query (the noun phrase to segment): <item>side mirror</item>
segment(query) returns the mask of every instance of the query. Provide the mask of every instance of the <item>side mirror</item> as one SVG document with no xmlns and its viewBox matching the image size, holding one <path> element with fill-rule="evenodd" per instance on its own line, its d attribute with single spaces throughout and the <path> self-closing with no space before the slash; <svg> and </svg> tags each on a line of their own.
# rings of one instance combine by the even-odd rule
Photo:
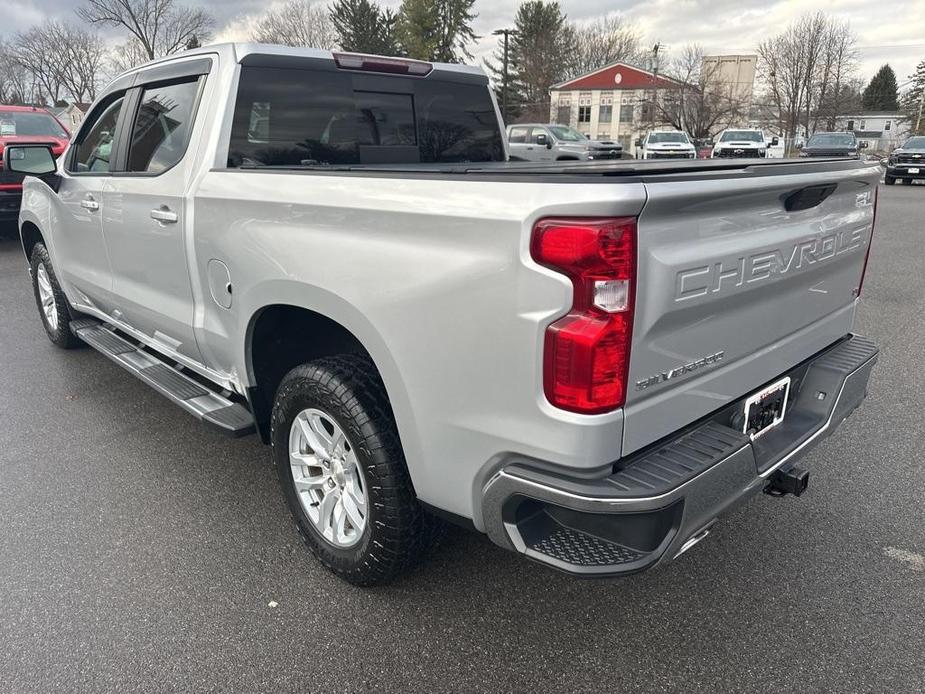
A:
<svg viewBox="0 0 925 694">
<path fill-rule="evenodd" d="M 867 149 L 868 147 L 868 142 L 866 141 L 861 141 L 859 144 L 859 148 L 862 149 Z"/>
<path fill-rule="evenodd" d="M 643 147 L 643 143 L 641 139 L 637 139 L 635 142 L 635 147 L 639 148 Z"/>
<path fill-rule="evenodd" d="M 548 146 L 548 140 L 546 134 L 538 134 L 535 139 L 535 144 L 542 146 Z"/>
<path fill-rule="evenodd" d="M 797 150 L 799 150 L 803 148 L 803 143 L 797 143 L 794 145 Z"/>
<path fill-rule="evenodd" d="M 6 147 L 3 154 L 4 168 L 8 171 L 27 175 L 42 176 L 56 173 L 57 169 L 56 161 L 50 147 L 43 145 L 16 145 Z"/>
<path fill-rule="evenodd" d="M 771 146 L 778 146 L 779 144 L 779 138 L 777 137 L 773 137 L 771 140 Z"/>
</svg>

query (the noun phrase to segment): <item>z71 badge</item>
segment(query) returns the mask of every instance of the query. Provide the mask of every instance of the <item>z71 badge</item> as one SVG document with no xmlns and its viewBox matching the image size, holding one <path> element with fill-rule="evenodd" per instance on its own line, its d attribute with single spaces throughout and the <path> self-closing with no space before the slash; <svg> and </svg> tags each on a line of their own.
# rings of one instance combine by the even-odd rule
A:
<svg viewBox="0 0 925 694">
<path fill-rule="evenodd" d="M 642 390 L 669 381 L 710 365 L 716 364 L 724 358 L 724 351 L 720 351 L 680 366 L 651 376 L 640 380 L 636 382 L 636 390 Z"/>
</svg>

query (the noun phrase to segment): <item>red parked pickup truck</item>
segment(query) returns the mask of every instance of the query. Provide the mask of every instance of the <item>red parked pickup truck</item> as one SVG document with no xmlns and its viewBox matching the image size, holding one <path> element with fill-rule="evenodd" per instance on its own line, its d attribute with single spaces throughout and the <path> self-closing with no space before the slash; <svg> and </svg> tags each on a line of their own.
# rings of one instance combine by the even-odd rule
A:
<svg viewBox="0 0 925 694">
<path fill-rule="evenodd" d="M 33 143 L 50 145 L 53 153 L 56 157 L 62 153 L 68 144 L 70 135 L 66 128 L 49 112 L 38 107 L 0 105 L 0 158 L 5 147 L 10 144 Z M 19 212 L 22 193 L 22 175 L 5 171 L 0 160 L 0 221 L 16 220 Z"/>
</svg>

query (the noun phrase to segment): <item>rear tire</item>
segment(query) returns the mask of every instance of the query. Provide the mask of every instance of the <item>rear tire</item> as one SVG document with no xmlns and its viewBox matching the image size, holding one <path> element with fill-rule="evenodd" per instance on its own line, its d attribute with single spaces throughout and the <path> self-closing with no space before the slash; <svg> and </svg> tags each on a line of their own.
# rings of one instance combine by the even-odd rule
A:
<svg viewBox="0 0 925 694">
<path fill-rule="evenodd" d="M 386 584 L 411 567 L 433 544 L 441 533 L 433 531 L 443 523 L 425 513 L 416 498 L 404 458 L 393 414 L 378 372 L 369 359 L 355 354 L 319 359 L 294 368 L 285 376 L 276 394 L 271 420 L 271 440 L 280 482 L 301 537 L 316 558 L 339 577 L 360 587 Z M 324 431 L 310 425 L 313 420 L 323 425 Z M 330 522 L 323 522 L 329 512 Z"/>
<path fill-rule="evenodd" d="M 53 344 L 64 349 L 70 349 L 80 345 L 80 340 L 70 332 L 71 315 L 68 306 L 68 301 L 59 284 L 47 248 L 41 243 L 37 243 L 33 248 L 30 259 L 31 274 L 35 299 L 46 333 Z"/>
</svg>

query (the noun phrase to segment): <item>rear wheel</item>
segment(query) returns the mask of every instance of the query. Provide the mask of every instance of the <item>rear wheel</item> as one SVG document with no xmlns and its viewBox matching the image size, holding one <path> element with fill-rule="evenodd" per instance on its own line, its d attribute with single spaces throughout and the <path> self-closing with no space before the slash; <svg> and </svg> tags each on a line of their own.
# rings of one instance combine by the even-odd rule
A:
<svg viewBox="0 0 925 694">
<path fill-rule="evenodd" d="M 72 348 L 80 344 L 79 339 L 70 332 L 71 318 L 66 297 L 60 287 L 46 247 L 41 243 L 37 243 L 33 248 L 30 260 L 33 288 L 36 302 L 46 333 L 53 344 L 65 349 Z"/>
<path fill-rule="evenodd" d="M 291 370 L 283 380 L 276 395 L 271 422 L 272 446 L 280 480 L 299 532 L 311 552 L 334 573 L 353 584 L 364 586 L 386 584 L 414 563 L 433 541 L 435 519 L 427 517 L 414 494 L 393 417 L 382 381 L 369 359 L 353 354 L 316 360 Z"/>
</svg>

